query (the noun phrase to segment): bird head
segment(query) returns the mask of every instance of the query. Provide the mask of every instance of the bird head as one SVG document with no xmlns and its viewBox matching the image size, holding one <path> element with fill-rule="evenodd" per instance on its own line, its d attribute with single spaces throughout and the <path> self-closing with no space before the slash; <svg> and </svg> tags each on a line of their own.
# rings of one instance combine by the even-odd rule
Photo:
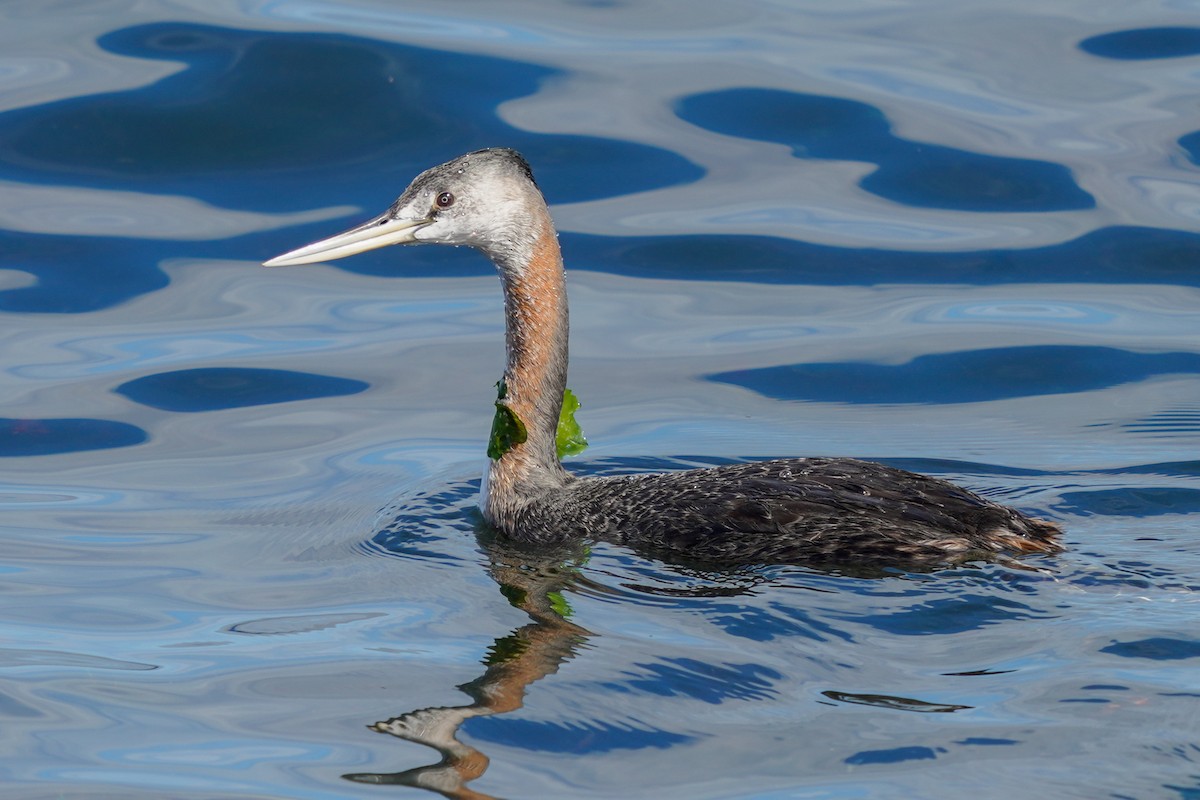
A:
<svg viewBox="0 0 1200 800">
<path fill-rule="evenodd" d="M 546 207 L 528 164 L 518 152 L 506 148 L 492 148 L 469 153 L 419 174 L 386 212 L 351 229 L 289 252 L 264 262 L 266 266 L 287 266 L 328 261 L 389 245 L 428 243 L 471 246 L 495 256 L 541 234 L 541 215 L 532 212 Z"/>
</svg>

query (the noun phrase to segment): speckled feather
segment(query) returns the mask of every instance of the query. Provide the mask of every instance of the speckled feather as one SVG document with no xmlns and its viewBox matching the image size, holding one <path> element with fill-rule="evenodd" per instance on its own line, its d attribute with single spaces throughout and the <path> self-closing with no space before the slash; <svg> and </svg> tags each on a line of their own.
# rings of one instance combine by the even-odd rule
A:
<svg viewBox="0 0 1200 800">
<path fill-rule="evenodd" d="M 846 458 L 799 458 L 747 463 L 669 473 L 579 479 L 524 504 L 512 522 L 513 536 L 553 539 L 582 537 L 622 543 L 669 558 L 683 556 L 690 560 L 727 564 L 764 563 L 946 563 L 1011 553 L 1058 552 L 1057 527 L 988 500 L 946 481 L 874 463 Z"/>
</svg>

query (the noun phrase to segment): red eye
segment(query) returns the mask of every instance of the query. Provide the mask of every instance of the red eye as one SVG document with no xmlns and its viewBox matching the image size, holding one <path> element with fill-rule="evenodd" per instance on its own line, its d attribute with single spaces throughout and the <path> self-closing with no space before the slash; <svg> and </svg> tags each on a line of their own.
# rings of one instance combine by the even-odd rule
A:
<svg viewBox="0 0 1200 800">
<path fill-rule="evenodd" d="M 446 208 L 451 206 L 455 202 L 455 198 L 453 194 L 449 192 L 443 192 L 437 196 L 436 201 L 437 206 L 441 208 Z"/>
</svg>

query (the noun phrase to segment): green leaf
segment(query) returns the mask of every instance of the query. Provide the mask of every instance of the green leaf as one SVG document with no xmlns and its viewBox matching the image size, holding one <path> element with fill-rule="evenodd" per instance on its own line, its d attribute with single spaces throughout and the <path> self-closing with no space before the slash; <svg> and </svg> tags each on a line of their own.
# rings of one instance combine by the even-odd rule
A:
<svg viewBox="0 0 1200 800">
<path fill-rule="evenodd" d="M 564 397 L 556 432 L 556 449 L 558 457 L 577 455 L 587 449 L 588 443 L 575 417 L 575 413 L 580 407 L 580 402 L 569 388 L 564 391 Z"/>
<path fill-rule="evenodd" d="M 551 608 L 557 615 L 565 619 L 570 618 L 574 614 L 573 610 L 568 602 L 560 592 L 549 592 L 547 595 Z"/>
<path fill-rule="evenodd" d="M 517 660 L 529 647 L 529 642 L 516 635 L 508 635 L 495 640 L 483 659 L 483 663 L 487 666 L 501 665 Z"/>
<path fill-rule="evenodd" d="M 504 401 L 507 394 L 507 386 L 501 381 L 497 384 L 499 392 L 495 406 L 496 410 L 487 450 L 487 454 L 491 460 L 498 460 L 516 445 L 525 442 L 528 436 L 527 428 L 512 409 Z"/>
<path fill-rule="evenodd" d="M 507 387 L 504 381 L 498 381 L 498 397 L 495 403 L 495 413 L 487 450 L 490 459 L 498 460 L 515 446 L 528 440 L 528 432 L 524 423 L 506 403 Z M 576 455 L 584 451 L 589 446 L 575 417 L 575 413 L 581 406 L 571 389 L 566 389 L 556 431 L 556 450 L 558 458 Z"/>
</svg>

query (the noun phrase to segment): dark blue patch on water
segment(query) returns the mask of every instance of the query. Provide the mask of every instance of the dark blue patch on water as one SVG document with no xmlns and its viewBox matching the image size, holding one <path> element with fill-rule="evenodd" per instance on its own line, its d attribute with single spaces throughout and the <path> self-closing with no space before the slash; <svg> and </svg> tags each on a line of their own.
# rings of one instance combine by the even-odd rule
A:
<svg viewBox="0 0 1200 800">
<path fill-rule="evenodd" d="M 861 751 L 845 759 L 844 763 L 852 765 L 889 764 L 918 760 L 936 759 L 938 752 L 945 752 L 942 748 L 935 749 L 923 746 L 908 746 L 882 750 Z"/>
<path fill-rule="evenodd" d="M 1103 470 L 1105 473 L 1120 474 L 1126 473 L 1133 474 L 1147 474 L 1165 476 L 1200 476 L 1200 461 L 1177 461 L 1175 462 L 1167 462 L 1143 464 L 1136 464 Z"/>
<path fill-rule="evenodd" d="M 1189 159 L 1195 164 L 1200 165 L 1200 132 L 1184 135 L 1178 142 L 1188 155 Z"/>
<path fill-rule="evenodd" d="M 1096 704 L 1101 705 L 1113 702 L 1104 698 L 1064 698 L 1057 701 L 1057 702 L 1062 703 Z"/>
<path fill-rule="evenodd" d="M 45 455 L 124 447 L 140 444 L 148 440 L 148 435 L 143 429 L 130 424 L 108 420 L 83 418 L 31 419 L 0 418 L 0 457 Z"/>
<path fill-rule="evenodd" d="M 985 285 L 1012 283 L 1153 283 L 1200 285 L 1200 235 L 1189 231 L 1121 226 L 1101 228 L 1067 242 L 1035 248 L 931 252 L 842 247 L 813 244 L 777 237 L 721 235 L 693 235 L 681 237 L 605 237 L 565 233 L 561 238 L 568 266 L 625 275 L 686 280 L 726 280 L 792 284 L 847 285 L 946 283 Z M 395 258 L 397 268 L 407 259 Z"/>
<path fill-rule="evenodd" d="M 126 28 L 101 36 L 98 45 L 112 54 L 182 64 L 185 68 L 145 87 L 65 99 L 0 112 L 0 178 L 42 185 L 63 185 L 188 196 L 225 208 L 283 212 L 346 204 L 382 211 L 419 171 L 466 151 L 494 145 L 517 146 L 537 165 L 538 181 L 552 202 L 578 202 L 699 180 L 704 170 L 675 153 L 639 143 L 579 135 L 563 136 L 532 133 L 505 124 L 494 111 L 504 101 L 533 93 L 556 71 L 521 62 L 414 47 L 343 35 L 272 33 L 181 23 L 157 23 Z M 0 235 L 7 266 L 36 276 L 36 285 L 0 291 L 0 310 L 73 313 L 101 309 L 167 285 L 158 263 L 165 258 L 266 258 L 332 232 L 328 222 L 261 235 L 197 242 Z M 480 274 L 491 266 L 467 253 L 406 253 L 407 274 Z M 351 262 L 357 272 L 396 274 L 393 255 L 366 254 Z"/>
<path fill-rule="evenodd" d="M 914 252 L 827 246 L 763 236 L 615 237 L 565 233 L 560 237 L 568 267 L 614 274 L 667 279 L 827 285 L 873 285 L 879 283 L 953 283 L 983 285 L 1013 283 L 1128 283 L 1200 286 L 1200 234 L 1168 229 L 1114 227 L 1101 229 L 1065 243 L 1040 248 L 954 252 Z M 321 222 L 291 229 L 268 242 L 259 234 L 212 241 L 189 242 L 95 237 L 74 238 L 0 232 L 0 246 L 13 255 L 5 267 L 30 273 L 38 280 L 34 285 L 0 291 L 0 311 L 76 313 L 104 309 L 167 285 L 167 277 L 157 265 L 166 258 L 226 259 L 267 258 L 360 220 L 356 218 L 340 225 Z M 454 277 L 492 273 L 495 269 L 481 254 L 469 249 L 422 247 L 379 251 L 336 262 L 333 266 L 351 273 L 400 277 Z"/>
<path fill-rule="evenodd" d="M 683 120 L 719 133 L 790 145 L 797 157 L 876 163 L 879 168 L 859 182 L 862 188 L 890 200 L 912 206 L 986 212 L 1028 212 L 1094 208 L 1095 200 L 1077 185 L 1066 167 L 1049 162 L 993 156 L 927 143 L 914 142 L 895 136 L 885 115 L 878 108 L 855 100 L 760 88 L 737 88 L 690 96 L 678 101 L 677 112 Z"/>
<path fill-rule="evenodd" d="M 361 381 L 309 373 L 274 369 L 225 367 L 221 368 L 200 368 L 148 375 L 120 385 L 114 391 L 144 405 L 172 412 L 199 412 L 354 394 L 365 391 L 370 385 Z"/>
<path fill-rule="evenodd" d="M 418 171 L 466 151 L 494 145 L 517 146 L 538 166 L 538 179 L 549 196 L 560 202 L 588 200 L 698 180 L 704 170 L 673 152 L 637 143 L 586 136 L 555 136 L 527 132 L 503 122 L 494 110 L 507 100 L 534 93 L 555 70 L 514 61 L 408 46 L 346 35 L 252 31 L 184 23 L 156 23 L 125 28 L 100 37 L 97 44 L 110 53 L 183 65 L 183 69 L 148 86 L 57 101 L 0 112 L 0 176 L 14 180 L 186 195 L 224 207 L 271 211 L 292 211 L 340 204 L 381 205 L 384 197 L 397 195 Z M 294 236 L 283 234 L 276 241 L 294 245 Z"/>
<path fill-rule="evenodd" d="M 916 403 L 937 404 L 979 402 L 1022 397 L 1093 391 L 1170 374 L 1200 374 L 1200 353 L 1140 353 L 1106 347 L 1053 345 L 963 351 L 919 356 L 904 364 L 890 365 L 850 362 L 796 364 L 726 372 L 707 376 L 712 381 L 740 386 L 776 399 L 830 402 L 892 404 Z"/>
<path fill-rule="evenodd" d="M 1082 41 L 1079 46 L 1085 52 L 1106 58 L 1122 60 L 1140 60 L 1174 58 L 1200 55 L 1200 28 L 1179 26 L 1144 28 L 1118 31 L 1091 37 Z"/>
<path fill-rule="evenodd" d="M 914 604 L 910 607 L 888 613 L 864 614 L 858 622 L 892 634 L 904 636 L 950 635 L 1012 621 L 1046 618 L 1046 614 L 1035 610 L 1028 605 L 996 596 L 964 593 L 954 597 L 936 598 Z"/>
<path fill-rule="evenodd" d="M 959 473 L 969 473 L 977 475 L 996 476 L 1031 477 L 1051 475 L 1051 471 L 1003 465 L 988 464 L 954 459 L 926 458 L 888 458 L 879 460 L 889 465 L 914 472 L 938 474 Z"/>
<path fill-rule="evenodd" d="M 4 253 L 4 268 L 28 273 L 37 279 L 32 285 L 0 290 L 0 311 L 46 313 L 78 313 L 98 310 L 118 304 L 130 298 L 166 287 L 170 281 L 158 265 L 159 260 L 170 255 L 166 243 L 141 240 L 93 237 L 71 237 L 10 232 L 0 230 L 0 252 Z"/>
<path fill-rule="evenodd" d="M 831 638 L 853 641 L 853 637 L 847 632 L 819 620 L 816 616 L 803 611 L 774 604 L 771 610 L 726 603 L 712 603 L 705 610 L 705 617 L 730 635 L 757 641 L 769 641 L 781 636 L 799 636 L 817 641 L 826 641 Z"/>
<path fill-rule="evenodd" d="M 1187 514 L 1200 512 L 1200 490 L 1182 487 L 1125 487 L 1121 488 L 1062 493 L 1060 502 L 1055 505 L 1056 512 L 1070 514 L 1137 517 L 1141 518 L 1169 514 Z"/>
<path fill-rule="evenodd" d="M 1200 775 L 1196 776 L 1197 783 L 1190 787 L 1179 786 L 1170 784 L 1162 784 L 1163 788 L 1178 792 L 1180 800 L 1200 800 Z"/>
<path fill-rule="evenodd" d="M 1124 642 L 1116 642 L 1100 649 L 1100 652 L 1128 658 L 1138 658 L 1158 661 L 1200 658 L 1200 641 L 1159 637 L 1152 637 L 1146 639 Z"/>
<path fill-rule="evenodd" d="M 654 727 L 636 727 L 625 724 L 619 725 L 601 721 L 588 721 L 581 723 L 540 722 L 500 717 L 476 717 L 466 721 L 462 728 L 476 739 L 502 744 L 525 750 L 560 753 L 594 753 L 652 748 L 665 749 L 693 741 L 697 737 L 667 731 Z"/>
</svg>

